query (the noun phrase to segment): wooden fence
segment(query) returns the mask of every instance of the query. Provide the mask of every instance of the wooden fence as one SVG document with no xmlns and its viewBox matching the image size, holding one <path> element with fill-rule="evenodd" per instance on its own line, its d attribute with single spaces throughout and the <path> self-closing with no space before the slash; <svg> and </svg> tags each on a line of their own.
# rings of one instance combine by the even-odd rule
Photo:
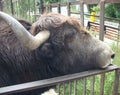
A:
<svg viewBox="0 0 120 95">
<path fill-rule="evenodd" d="M 118 28 L 107 25 L 104 25 L 104 29 L 105 37 L 112 40 L 117 41 L 119 42 L 120 40 L 120 29 Z M 98 23 L 93 22 L 89 21 L 88 20 L 88 24 L 87 28 L 89 31 L 96 32 L 96 34 L 98 34 L 100 30 L 100 24 Z"/>
</svg>

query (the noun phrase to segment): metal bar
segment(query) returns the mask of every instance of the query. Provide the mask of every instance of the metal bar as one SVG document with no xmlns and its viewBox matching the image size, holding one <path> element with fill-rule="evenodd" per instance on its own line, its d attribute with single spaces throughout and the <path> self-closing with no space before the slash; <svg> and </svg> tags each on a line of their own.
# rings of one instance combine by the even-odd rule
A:
<svg viewBox="0 0 120 95">
<path fill-rule="evenodd" d="M 91 78 L 91 82 L 90 86 L 91 88 L 90 95 L 94 95 L 94 86 L 95 80 L 95 76 L 92 76 Z"/>
<path fill-rule="evenodd" d="M 52 6 L 50 4 L 49 9 L 49 11 L 52 12 Z"/>
<path fill-rule="evenodd" d="M 15 4 L 15 9 L 16 7 L 15 11 L 16 10 L 15 12 L 17 17 L 18 15 L 18 11 L 17 13 L 18 7 L 17 6 L 17 2 L 18 1 L 14 2 Z"/>
<path fill-rule="evenodd" d="M 100 95 L 104 95 L 104 86 L 105 74 L 101 74 L 100 85 Z"/>
<path fill-rule="evenodd" d="M 72 95 L 72 81 L 69 81 L 69 95 Z"/>
<path fill-rule="evenodd" d="M 99 4 L 101 0 L 79 0 L 77 1 L 71 2 L 71 5 L 75 4 L 74 5 L 81 3 L 79 2 L 86 4 Z M 118 0 L 105 0 L 105 3 L 120 3 L 120 1 Z M 53 4 L 49 4 L 45 5 L 47 6 L 51 5 L 53 7 L 57 6 L 57 3 L 51 3 Z M 67 4 L 67 2 L 61 2 L 61 4 L 60 2 L 61 6 L 66 6 Z"/>
<path fill-rule="evenodd" d="M 113 89 L 113 95 L 119 95 L 120 93 L 118 93 L 118 88 L 120 88 L 120 79 L 119 81 L 120 77 L 120 69 L 116 69 L 115 72 L 115 76 Z"/>
<path fill-rule="evenodd" d="M 58 9 L 58 13 L 61 13 L 61 7 L 59 2 L 57 8 Z"/>
<path fill-rule="evenodd" d="M 22 92 L 32 90 L 39 88 L 42 88 L 43 87 L 55 85 L 61 82 L 65 82 L 74 80 L 75 79 L 79 79 L 85 77 L 87 77 L 103 73 L 109 72 L 115 70 L 119 68 L 118 66 L 112 65 L 114 66 L 109 66 L 109 67 L 103 70 L 92 70 L 78 73 L 74 74 L 67 75 L 53 78 L 49 79 L 42 80 L 31 82 L 21 84 L 17 85 L 9 86 L 0 88 L 0 94 L 4 95 L 2 94 L 8 94 L 8 93 L 10 94 L 18 92 Z"/>
<path fill-rule="evenodd" d="M 84 3 L 82 2 L 80 2 L 80 11 L 81 9 L 80 14 L 81 18 L 80 16 L 81 20 L 81 25 L 85 26 L 84 25 Z"/>
<path fill-rule="evenodd" d="M 77 80 L 74 80 L 74 95 L 77 95 L 76 91 L 77 89 Z"/>
<path fill-rule="evenodd" d="M 60 83 L 58 83 L 57 87 L 58 85 L 58 95 L 60 95 Z"/>
<path fill-rule="evenodd" d="M 105 4 L 105 0 L 101 0 L 100 5 L 100 26 L 99 39 L 102 41 L 104 41 L 104 16 Z"/>
<path fill-rule="evenodd" d="M 10 0 L 11 6 L 11 12 L 13 16 L 14 14 L 14 9 L 12 0 Z"/>
<path fill-rule="evenodd" d="M 25 19 L 25 14 L 27 14 L 23 11 L 25 10 L 21 10 L 22 8 L 20 6 L 21 13 L 23 18 L 24 17 Z M 19 0 L 19 2 L 22 2 L 22 0 Z"/>
<path fill-rule="evenodd" d="M 4 1 L 0 0 L 0 11 L 3 11 L 3 2 Z"/>
<path fill-rule="evenodd" d="M 65 83 L 63 81 L 63 95 L 65 95 Z"/>
<path fill-rule="evenodd" d="M 17 16 L 19 16 L 20 12 L 20 7 L 18 3 L 18 0 L 17 3 Z"/>
<path fill-rule="evenodd" d="M 68 16 L 70 16 L 70 7 L 71 3 L 69 1 L 67 4 L 67 8 Z"/>
<path fill-rule="evenodd" d="M 86 95 L 86 78 L 87 77 L 83 78 L 83 91 L 82 95 Z"/>
<path fill-rule="evenodd" d="M 43 0 L 40 0 L 40 13 L 43 14 L 44 12 L 44 4 Z"/>
<path fill-rule="evenodd" d="M 29 7 L 28 5 L 29 17 L 29 22 L 31 20 L 30 13 L 30 0 L 28 0 L 28 3 Z"/>
<path fill-rule="evenodd" d="M 36 2 L 35 1 L 37 0 L 33 0 L 34 4 L 34 16 L 35 14 L 34 19 L 36 22 L 36 4 L 35 6 Z"/>
</svg>

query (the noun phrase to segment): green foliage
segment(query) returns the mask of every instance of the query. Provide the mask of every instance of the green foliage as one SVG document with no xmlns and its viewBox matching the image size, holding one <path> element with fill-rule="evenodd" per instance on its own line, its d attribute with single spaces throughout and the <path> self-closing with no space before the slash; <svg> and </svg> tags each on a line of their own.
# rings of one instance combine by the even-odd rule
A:
<svg viewBox="0 0 120 95">
<path fill-rule="evenodd" d="M 3 4 L 4 4 L 3 7 L 3 11 L 5 11 L 5 12 L 10 14 L 11 13 L 11 9 L 10 0 L 6 0 Z"/>
<path fill-rule="evenodd" d="M 105 16 L 115 18 L 120 18 L 120 3 L 116 3 L 112 4 L 114 3 L 108 3 L 110 4 L 106 4 L 105 9 Z"/>
<path fill-rule="evenodd" d="M 113 43 L 111 46 L 112 50 L 114 51 L 116 56 L 115 57 L 113 61 L 113 64 L 115 64 L 119 66 L 120 66 L 120 46 L 118 45 L 115 44 L 117 43 Z"/>
<path fill-rule="evenodd" d="M 114 6 L 115 13 L 117 18 L 120 18 L 120 3 L 115 3 L 117 4 L 113 4 Z"/>
<path fill-rule="evenodd" d="M 44 0 L 44 2 L 48 4 L 49 3 L 54 3 L 62 1 L 60 0 Z"/>
<path fill-rule="evenodd" d="M 107 17 L 116 18 L 120 18 L 120 3 L 109 3 L 105 5 L 105 16 Z M 90 5 L 87 5 L 88 9 L 88 10 L 91 14 L 92 11 L 96 12 L 100 11 L 100 9 L 98 5 L 94 4 Z"/>
<path fill-rule="evenodd" d="M 101 81 L 101 75 L 99 75 L 101 74 L 89 77 L 78 79 L 78 80 L 65 83 L 61 84 L 63 83 L 61 83 L 58 88 L 58 85 L 56 89 L 58 93 L 59 91 L 60 93 L 60 95 L 75 95 L 74 93 L 76 93 L 76 95 L 81 95 L 83 94 L 84 90 L 85 87 L 86 89 L 86 95 L 90 95 L 92 88 L 92 84 L 94 87 L 94 93 L 93 91 L 94 95 L 100 95 Z M 109 72 L 105 74 L 104 81 L 104 85 L 103 89 L 104 91 L 104 95 L 112 95 L 113 87 L 114 83 L 114 79 L 115 75 L 114 72 Z M 93 80 L 94 82 L 94 83 L 92 82 Z M 86 83 L 86 87 L 85 85 Z"/>
<path fill-rule="evenodd" d="M 114 6 L 112 3 L 110 3 L 106 5 L 105 8 L 105 16 L 107 17 L 111 17 L 116 18 L 116 16 Z"/>
<path fill-rule="evenodd" d="M 100 7 L 97 5 L 98 6 L 94 6 L 90 9 L 95 12 L 96 12 L 96 13 L 100 11 Z"/>
<path fill-rule="evenodd" d="M 98 5 L 94 4 L 89 4 L 91 5 L 87 5 L 88 10 L 91 14 L 92 11 L 92 8 Z"/>
</svg>

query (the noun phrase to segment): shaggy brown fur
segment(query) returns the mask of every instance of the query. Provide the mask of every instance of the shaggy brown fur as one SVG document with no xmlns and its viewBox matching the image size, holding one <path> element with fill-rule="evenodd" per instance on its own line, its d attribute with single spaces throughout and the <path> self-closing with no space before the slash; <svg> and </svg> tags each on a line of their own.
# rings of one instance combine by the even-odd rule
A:
<svg viewBox="0 0 120 95">
<path fill-rule="evenodd" d="M 39 18 L 37 22 L 35 22 L 32 26 L 32 32 L 33 30 L 32 34 L 34 34 L 34 35 L 38 33 L 40 30 L 41 30 L 48 29 L 49 30 L 51 28 L 55 28 L 59 27 L 65 23 L 67 23 L 73 27 L 77 29 L 76 30 L 80 32 L 82 30 L 84 30 L 80 23 L 80 21 L 72 17 L 67 16 L 56 13 L 47 13 L 49 14 L 44 14 Z M 36 29 L 39 29 L 39 31 L 38 30 Z M 37 31 L 37 33 L 35 32 Z"/>
</svg>

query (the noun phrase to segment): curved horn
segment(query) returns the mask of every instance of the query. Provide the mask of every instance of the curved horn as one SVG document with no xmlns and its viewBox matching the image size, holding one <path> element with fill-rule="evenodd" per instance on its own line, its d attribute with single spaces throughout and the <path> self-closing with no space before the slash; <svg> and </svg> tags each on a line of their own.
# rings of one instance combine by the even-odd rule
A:
<svg viewBox="0 0 120 95">
<path fill-rule="evenodd" d="M 0 18 L 4 19 L 6 22 L 6 24 L 7 22 L 17 37 L 23 45 L 24 46 L 27 48 L 30 48 L 28 49 L 33 50 L 37 48 L 44 42 L 49 38 L 50 34 L 50 32 L 46 30 L 47 31 L 43 31 L 39 32 L 36 36 L 34 36 L 29 33 L 30 32 L 26 30 L 23 25 L 22 25 L 15 19 L 11 16 L 5 13 L 1 12 L 0 13 Z"/>
</svg>

